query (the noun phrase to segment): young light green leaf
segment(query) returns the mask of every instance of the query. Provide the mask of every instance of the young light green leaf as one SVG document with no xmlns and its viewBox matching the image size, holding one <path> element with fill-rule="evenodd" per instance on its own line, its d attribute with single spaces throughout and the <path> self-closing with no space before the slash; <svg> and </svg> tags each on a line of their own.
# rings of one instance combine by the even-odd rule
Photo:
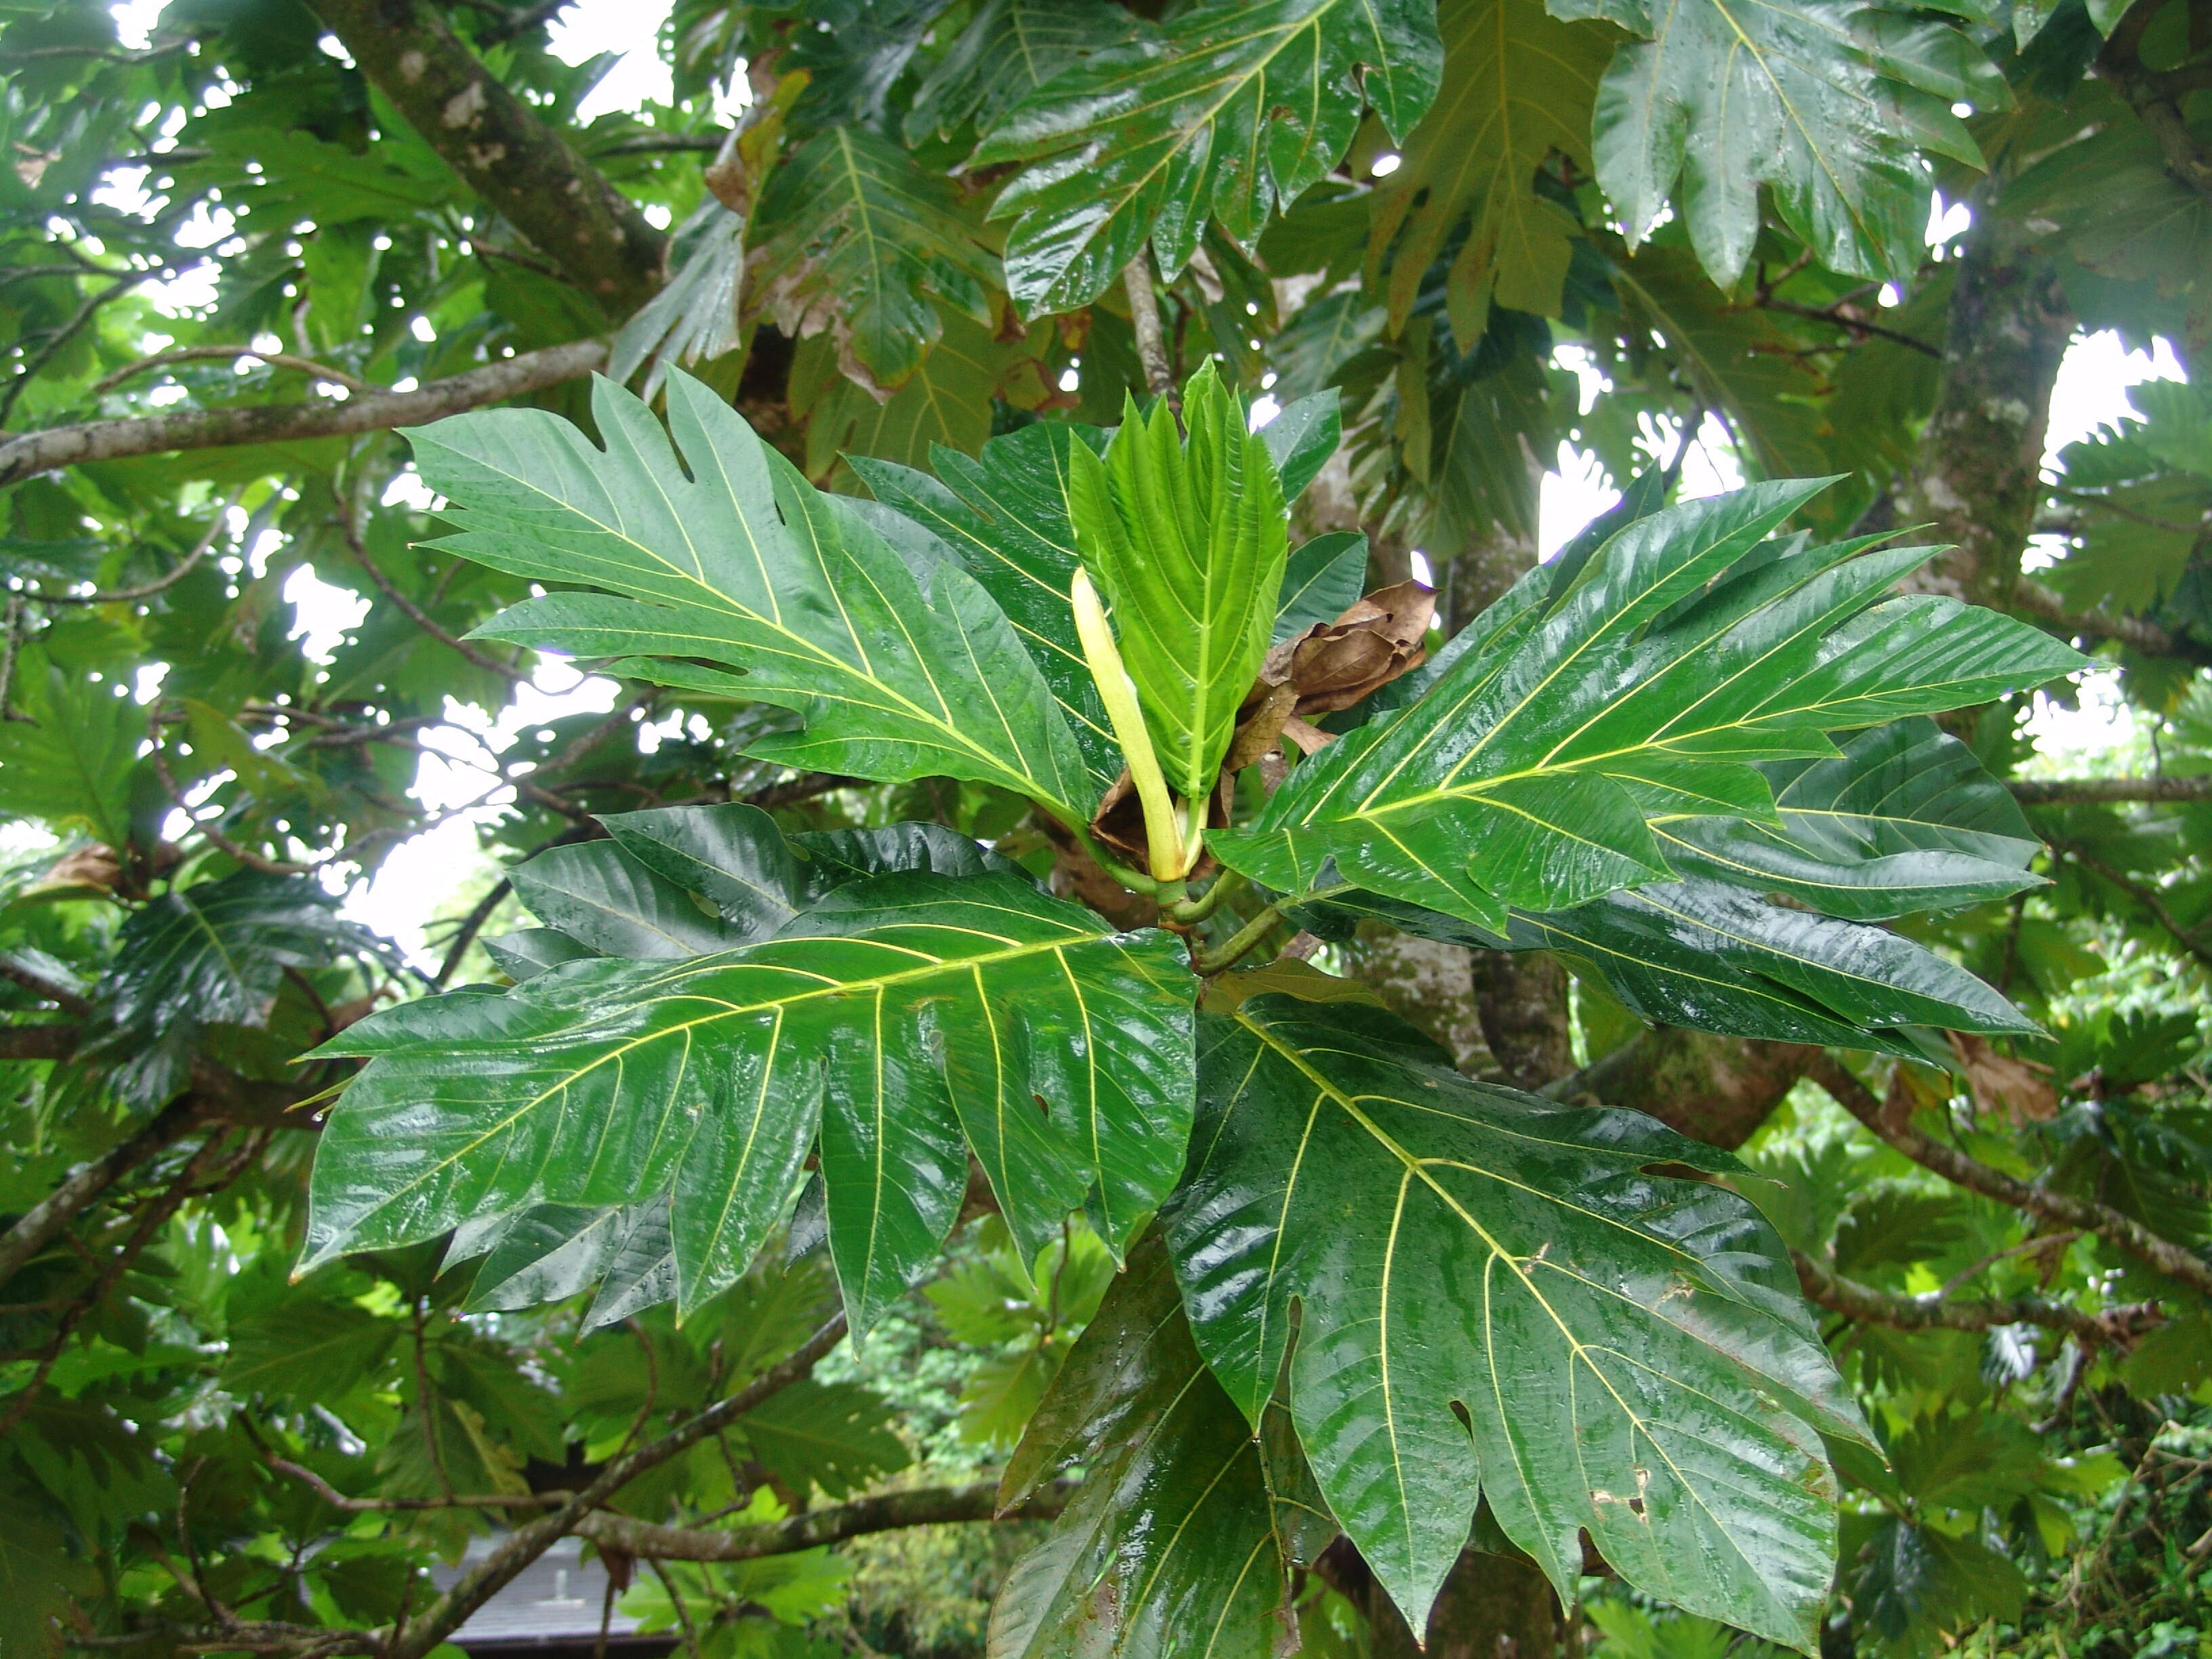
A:
<svg viewBox="0 0 2212 1659">
<path fill-rule="evenodd" d="M 927 592 L 896 555 L 847 507 L 815 491 L 716 395 L 678 371 L 666 388 L 673 445 L 641 402 L 603 380 L 594 386 L 594 413 L 605 450 L 551 414 L 514 409 L 461 415 L 411 434 L 424 479 L 450 499 L 443 515 L 461 529 L 438 544 L 518 576 L 605 590 L 557 592 L 511 607 L 479 632 L 591 656 L 631 655 L 624 672 L 791 708 L 807 718 L 806 730 L 755 738 L 748 751 L 768 760 L 884 780 L 947 775 L 1012 789 L 1073 823 L 1087 820 L 1089 802 L 1080 754 L 1036 671 L 990 598 L 957 569 L 933 571 Z"/>
<path fill-rule="evenodd" d="M 1166 934 L 1121 935 L 1085 910 L 999 872 L 965 878 L 899 874 L 842 886 L 768 942 L 678 963 L 583 962 L 547 970 L 501 997 L 469 993 L 404 1006 L 362 1022 L 325 1049 L 371 1060 L 334 1109 L 315 1163 L 308 1259 L 434 1237 L 472 1215 L 537 1202 L 602 1207 L 668 1194 L 679 1304 L 688 1311 L 740 1274 L 787 1203 L 818 1127 L 834 1256 L 858 1328 L 929 1268 L 965 1194 L 968 1147 L 981 1159 L 1017 1240 L 1031 1256 L 1088 1194 L 1108 1241 L 1119 1249 L 1173 1185 L 1189 1121 L 1192 980 L 1179 945 Z"/>
<path fill-rule="evenodd" d="M 1784 1249 L 1747 1202 L 1718 1186 L 1653 1176 L 1658 1164 L 1723 1173 L 1735 1160 L 1633 1114 L 1566 1108 L 1466 1080 L 1409 1027 L 1358 1004 L 1312 1005 L 1278 994 L 1252 997 L 1205 1023 L 1199 1151 L 1166 1223 L 1199 1346 L 1222 1384 L 1255 1426 L 1276 1382 L 1296 1308 L 1302 1321 L 1288 1383 L 1297 1431 L 1330 1508 L 1416 1629 L 1467 1539 L 1478 1488 L 1505 1534 L 1571 1595 L 1586 1534 L 1625 1581 L 1660 1598 L 1813 1653 L 1835 1558 L 1835 1488 L 1820 1435 L 1866 1436 L 1803 1305 Z"/>
<path fill-rule="evenodd" d="M 1144 416 L 1130 400 L 1124 422 L 1102 459 L 1083 446 L 1071 448 L 1070 506 L 1078 550 L 1111 605 L 1115 631 L 1168 782 L 1186 802 L 1205 800 L 1214 786 L 1234 726 L 1269 645 L 1288 552 L 1279 476 L 1262 440 L 1248 430 L 1239 399 L 1223 385 L 1209 361 L 1185 389 L 1182 438 L 1173 411 L 1162 404 Z"/>
</svg>

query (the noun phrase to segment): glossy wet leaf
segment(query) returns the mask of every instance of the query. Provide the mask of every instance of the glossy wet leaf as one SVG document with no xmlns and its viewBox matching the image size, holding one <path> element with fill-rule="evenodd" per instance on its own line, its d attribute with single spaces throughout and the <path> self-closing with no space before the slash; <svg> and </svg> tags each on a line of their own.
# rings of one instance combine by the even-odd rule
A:
<svg viewBox="0 0 2212 1659">
<path fill-rule="evenodd" d="M 514 605 L 480 632 L 590 656 L 626 655 L 635 674 L 792 708 L 807 719 L 805 731 L 755 738 L 750 753 L 797 767 L 888 780 L 943 775 L 1008 787 L 1079 822 L 1082 757 L 1041 680 L 991 599 L 957 569 L 933 571 L 927 593 L 897 556 L 847 507 L 815 491 L 726 404 L 688 375 L 672 374 L 666 392 L 673 445 L 641 403 L 605 380 L 596 384 L 592 407 L 605 450 L 556 416 L 536 410 L 501 410 L 459 416 L 411 434 L 424 479 L 450 499 L 442 516 L 462 528 L 439 545 L 520 577 L 605 589 L 552 593 Z"/>
<path fill-rule="evenodd" d="M 1394 326 L 1403 327 L 1425 276 L 1465 222 L 1464 238 L 1449 258 L 1447 297 L 1454 334 L 1463 341 L 1480 338 L 1492 301 L 1523 312 L 1557 315 L 1576 229 L 1571 215 L 1535 191 L 1535 173 L 1554 150 L 1589 170 L 1592 104 L 1618 35 L 1601 24 L 1562 21 L 1522 0 L 1445 0 L 1437 9 L 1445 64 L 1437 99 L 1407 141 L 1401 166 L 1376 189 L 1368 264 L 1378 274 L 1388 263 L 1387 295 Z"/>
<path fill-rule="evenodd" d="M 1276 1412 L 1272 1438 L 1257 1440 L 1194 1346 L 1164 1243 L 1156 1231 L 1139 1242 L 1036 1411 L 1000 1483 L 1001 1504 L 1017 1504 L 1073 1463 L 1084 1466 L 1084 1482 L 1047 1537 L 1013 1565 L 993 1608 L 988 1659 L 1068 1659 L 1100 1653 L 1135 1659 L 1272 1659 L 1290 1629 L 1286 1603 L 1291 1568 L 1334 1534 Z"/>
<path fill-rule="evenodd" d="M 1692 246 L 1714 282 L 1732 284 L 1750 258 L 1763 185 L 1784 222 L 1830 269 L 1881 279 L 1909 272 L 1918 258 L 1926 194 L 1916 148 L 1934 148 L 1978 164 L 1978 153 L 1945 99 L 1921 88 L 1925 47 L 1898 61 L 1870 47 L 1869 20 L 1890 21 L 1889 15 L 1851 0 L 1789 0 L 1789 3 L 1747 6 L 1736 0 L 1695 0 L 1663 7 L 1646 0 L 1552 0 L 1554 16 L 1606 19 L 1641 38 L 1619 48 L 1599 89 L 1593 135 L 1598 179 L 1636 240 L 1643 238 L 1671 198 L 1680 203 Z"/>
<path fill-rule="evenodd" d="M 1848 738 L 1834 759 L 1771 763 L 1761 769 L 1772 788 L 1779 822 L 1695 817 L 1654 823 L 1671 866 L 1761 892 L 1781 892 L 1829 915 L 1859 921 L 1880 921 L 1916 910 L 1958 908 L 2042 884 L 2027 868 L 2041 845 L 2008 790 L 1984 770 L 1969 749 L 1923 717 L 1871 729 Z"/>
<path fill-rule="evenodd" d="M 1124 42 L 1073 64 L 1007 113 L 979 145 L 971 164 L 1030 163 L 1000 194 L 992 216 L 1012 220 L 1006 252 L 1008 290 L 1027 314 L 1074 309 L 1097 297 L 1148 244 L 1168 276 L 1181 271 L 1211 222 L 1249 250 L 1273 215 L 1320 180 L 1344 157 L 1368 106 L 1394 137 L 1409 132 L 1435 94 L 1442 61 L 1432 9 L 1417 0 L 1226 0 L 1184 10 L 1163 26 L 1125 26 Z"/>
<path fill-rule="evenodd" d="M 1169 785 L 1186 801 L 1203 800 L 1213 787 L 1242 705 L 1269 646 L 1288 553 L 1280 477 L 1262 439 L 1249 432 L 1240 401 L 1206 365 L 1187 387 L 1181 420 L 1163 403 L 1143 415 L 1130 399 L 1123 423 L 1103 456 L 1073 448 L 1069 500 L 1077 548 L 1110 606 L 1114 631 Z"/>
<path fill-rule="evenodd" d="M 1723 1173 L 1735 1161 L 1635 1114 L 1568 1108 L 1466 1080 L 1410 1029 L 1373 1010 L 1269 994 L 1205 1020 L 1194 1160 L 1166 1222 L 1197 1341 L 1223 1386 L 1255 1425 L 1276 1382 L 1295 1306 L 1301 1322 L 1288 1384 L 1297 1431 L 1330 1508 L 1416 1628 L 1467 1538 L 1478 1488 L 1501 1528 L 1570 1595 L 1581 1572 L 1583 1532 L 1630 1585 L 1811 1653 L 1835 1558 L 1835 1488 L 1820 1434 L 1865 1434 L 1802 1303 L 1784 1249 L 1747 1202 L 1717 1186 L 1650 1173 L 1659 1164 Z"/>
<path fill-rule="evenodd" d="M 1279 644 L 1316 625 L 1330 623 L 1360 598 L 1365 586 L 1368 556 L 1366 538 L 1361 533 L 1338 532 L 1318 536 L 1293 550 L 1288 556 L 1282 592 L 1271 639 Z"/>
<path fill-rule="evenodd" d="M 976 7 L 945 54 L 917 88 L 902 124 L 908 143 L 918 143 L 929 136 L 952 137 L 964 126 L 988 132 L 1013 107 L 1088 54 L 1123 42 L 1130 26 L 1129 14 L 1103 0 L 987 0 Z"/>
<path fill-rule="evenodd" d="M 1771 787 L 1755 763 L 1834 756 L 1830 733 L 1960 706 L 2052 679 L 2081 664 L 2078 653 L 2023 623 L 1944 598 L 1888 591 L 1929 551 L 1762 542 L 1822 486 L 1795 480 L 1759 485 L 1650 514 L 1618 531 L 1577 568 L 1534 572 L 1467 629 L 1415 703 L 1358 728 L 1299 768 L 1248 826 L 1208 836 L 1222 862 L 1291 893 L 1339 880 L 1503 932 L 1508 909 L 1568 909 L 1674 874 L 1651 821 L 1686 816 L 1772 819 Z"/>
<path fill-rule="evenodd" d="M 727 924 L 714 908 L 607 841 L 550 848 L 517 867 L 510 878 L 520 902 L 542 922 L 599 954 L 639 959 L 676 959 L 732 947 L 775 930 L 773 925 L 755 933 Z"/>
<path fill-rule="evenodd" d="M 857 1325 L 864 1326 L 932 1264 L 964 1196 L 968 1149 L 981 1160 L 1015 1236 L 1032 1255 L 1096 1186 L 1093 1216 L 1118 1246 L 1172 1185 L 1189 1118 L 1191 980 L 1180 946 L 1164 933 L 1126 934 L 1009 875 L 906 874 L 842 885 L 765 943 L 673 963 L 594 959 L 546 970 L 499 997 L 475 992 L 418 1002 L 371 1017 L 328 1048 L 371 1060 L 333 1110 L 315 1164 L 309 1256 L 432 1237 L 471 1215 L 536 1202 L 600 1207 L 667 1195 L 680 1305 L 689 1310 L 740 1274 L 787 1205 L 818 1128 L 832 1250 Z"/>
<path fill-rule="evenodd" d="M 1067 592 L 1079 560 L 1066 496 L 1074 448 L 1102 449 L 1109 434 L 1083 425 L 1040 422 L 988 441 L 975 459 L 939 447 L 932 457 L 937 477 L 890 462 L 856 458 L 854 467 L 876 497 L 937 534 L 1006 613 L 1056 699 L 1091 771 L 1093 805 L 1121 769 L 1121 757 L 1077 637 Z"/>
</svg>

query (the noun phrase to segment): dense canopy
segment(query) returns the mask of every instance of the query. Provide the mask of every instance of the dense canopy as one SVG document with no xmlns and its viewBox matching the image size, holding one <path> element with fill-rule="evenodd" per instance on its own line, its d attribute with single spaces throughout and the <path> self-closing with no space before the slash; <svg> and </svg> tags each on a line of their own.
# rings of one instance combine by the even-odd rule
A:
<svg viewBox="0 0 2212 1659">
<path fill-rule="evenodd" d="M 625 98 L 570 46 L 594 0 L 0 1 L 0 1654 L 453 1656 L 535 1562 L 597 1563 L 575 1653 L 635 1631 L 696 1658 L 1430 1655 L 2165 1659 L 2212 1641 L 2212 11 L 2200 0 L 682 0 L 635 52 L 668 78 Z M 2139 380 L 2102 425 L 2069 404 L 2126 350 Z"/>
</svg>

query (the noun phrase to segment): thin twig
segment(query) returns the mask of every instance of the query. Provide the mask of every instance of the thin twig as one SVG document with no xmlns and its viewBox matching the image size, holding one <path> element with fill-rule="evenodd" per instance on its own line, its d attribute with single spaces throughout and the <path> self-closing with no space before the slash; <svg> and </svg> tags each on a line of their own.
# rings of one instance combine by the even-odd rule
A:
<svg viewBox="0 0 2212 1659">
<path fill-rule="evenodd" d="M 1948 1299 L 1987 1269 L 2000 1261 L 2021 1254 L 2060 1248 L 2083 1236 L 2081 1230 L 2075 1229 L 2055 1234 L 2035 1236 L 1991 1253 L 1960 1272 L 1934 1293 L 1937 1301 Z"/>
<path fill-rule="evenodd" d="M 512 882 L 503 876 L 462 920 L 447 950 L 447 954 L 433 981 L 434 988 L 441 989 L 450 981 L 467 951 L 498 906 L 512 890 Z"/>
<path fill-rule="evenodd" d="M 262 1460 L 269 1467 L 311 1487 L 323 1502 L 346 1513 L 415 1512 L 466 1509 L 550 1508 L 568 1500 L 567 1492 L 459 1495 L 444 1498 L 354 1498 L 340 1493 L 324 1479 L 304 1467 L 270 1454 Z"/>
<path fill-rule="evenodd" d="M 252 358 L 273 368 L 300 373 L 361 395 L 386 395 L 392 389 L 322 363 L 279 350 L 269 351 L 249 346 L 204 344 L 174 348 L 147 356 L 113 371 L 93 385 L 84 395 L 88 400 L 96 398 L 136 376 L 158 368 L 191 362 L 234 362 Z"/>
<path fill-rule="evenodd" d="M 234 489 L 213 516 L 204 533 L 180 562 L 164 575 L 138 586 L 81 595 L 37 592 L 30 596 L 45 604 L 93 605 L 134 603 L 160 593 L 184 579 L 204 560 L 228 526 L 229 517 L 243 496 L 244 486 Z"/>
<path fill-rule="evenodd" d="M 53 360 L 106 304 L 159 274 L 157 269 L 130 274 L 84 300 L 67 320 L 52 331 L 40 350 L 28 356 L 22 367 L 0 393 L 0 423 L 10 417 L 16 404 L 33 380 Z"/>
<path fill-rule="evenodd" d="M 688 1449 L 806 1376 L 846 1335 L 846 1318 L 841 1311 L 817 1329 L 795 1352 L 737 1392 L 653 1442 L 614 1461 L 587 1486 L 550 1516 L 522 1524 L 476 1567 L 464 1573 L 404 1635 L 395 1633 L 386 1645 L 381 1659 L 426 1659 L 426 1656 L 556 1540 L 575 1531 L 585 1517 L 632 1480 Z"/>
<path fill-rule="evenodd" d="M 2051 841 L 2053 848 L 2106 882 L 2134 897 L 2188 955 L 2207 968 L 2212 969 L 2212 949 L 2197 939 L 2192 930 L 2184 927 L 2155 889 L 2134 881 L 2116 868 L 2072 842 Z"/>
<path fill-rule="evenodd" d="M 169 769 L 156 724 L 149 755 L 157 778 L 191 826 L 222 852 L 248 869 L 271 875 L 304 875 L 318 867 L 313 864 L 270 860 L 248 849 L 214 827 L 214 821 L 198 818 Z"/>
<path fill-rule="evenodd" d="M 2020 1181 L 1911 1128 L 1902 1110 L 1893 1112 L 1832 1054 L 1823 1053 L 1808 1066 L 1806 1075 L 1882 1140 L 1909 1158 L 1967 1189 L 2045 1219 L 2095 1233 L 2162 1273 L 2204 1294 L 2212 1295 L 2212 1265 L 2185 1247 L 2163 1237 L 2110 1206 Z"/>
<path fill-rule="evenodd" d="M 338 502 L 337 520 L 342 537 L 356 561 L 382 593 L 417 626 L 469 662 L 502 677 L 513 684 L 528 683 L 532 677 L 524 671 L 501 661 L 446 630 L 396 586 L 370 556 L 356 520 L 351 501 Z"/>
</svg>

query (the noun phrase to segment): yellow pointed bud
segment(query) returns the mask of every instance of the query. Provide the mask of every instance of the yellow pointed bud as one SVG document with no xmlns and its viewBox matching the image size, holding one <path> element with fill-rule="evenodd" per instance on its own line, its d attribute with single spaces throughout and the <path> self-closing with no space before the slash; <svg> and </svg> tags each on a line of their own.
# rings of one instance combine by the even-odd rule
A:
<svg viewBox="0 0 2212 1659">
<path fill-rule="evenodd" d="M 1124 665 L 1102 604 L 1086 570 L 1079 565 L 1072 580 L 1070 597 L 1079 637 L 1111 725 L 1124 753 L 1146 824 L 1151 874 L 1160 881 L 1179 880 L 1194 862 L 1141 712 L 1134 686 Z"/>
</svg>

